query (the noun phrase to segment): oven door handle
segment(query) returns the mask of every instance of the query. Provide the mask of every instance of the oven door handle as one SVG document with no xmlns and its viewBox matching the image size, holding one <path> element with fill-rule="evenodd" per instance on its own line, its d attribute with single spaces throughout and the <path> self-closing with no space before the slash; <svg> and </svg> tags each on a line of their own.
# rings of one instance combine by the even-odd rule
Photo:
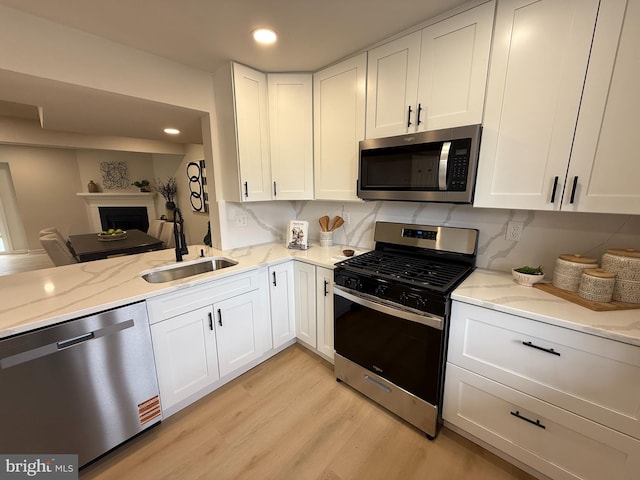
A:
<svg viewBox="0 0 640 480">
<path fill-rule="evenodd" d="M 334 295 L 337 295 L 347 300 L 362 306 L 376 311 L 382 313 L 401 318 L 410 321 L 422 324 L 426 326 L 440 330 L 443 330 L 443 319 L 440 317 L 427 314 L 428 313 L 420 314 L 414 313 L 397 307 L 393 307 L 364 298 L 334 284 Z"/>
</svg>

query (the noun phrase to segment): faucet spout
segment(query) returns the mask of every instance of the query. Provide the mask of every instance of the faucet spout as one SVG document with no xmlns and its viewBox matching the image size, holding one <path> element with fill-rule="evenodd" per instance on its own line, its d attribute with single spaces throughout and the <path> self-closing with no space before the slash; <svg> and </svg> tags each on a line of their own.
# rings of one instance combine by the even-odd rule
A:
<svg viewBox="0 0 640 480">
<path fill-rule="evenodd" d="M 183 216 L 179 208 L 175 208 L 174 213 L 174 226 L 173 231 L 175 243 L 176 262 L 180 262 L 183 260 L 182 256 L 188 254 L 188 250 L 184 233 L 184 221 Z"/>
</svg>

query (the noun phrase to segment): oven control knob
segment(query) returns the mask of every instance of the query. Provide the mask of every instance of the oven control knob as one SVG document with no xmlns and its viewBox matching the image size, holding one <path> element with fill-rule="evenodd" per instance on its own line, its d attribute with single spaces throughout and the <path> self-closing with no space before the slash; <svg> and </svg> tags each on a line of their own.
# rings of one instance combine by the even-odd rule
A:
<svg viewBox="0 0 640 480">
<path fill-rule="evenodd" d="M 409 299 L 409 297 L 406 292 L 402 292 L 400 295 L 399 299 L 402 304 L 406 304 Z"/>
<path fill-rule="evenodd" d="M 417 307 L 420 308 L 426 308 L 427 306 L 427 300 L 421 297 L 418 297 L 416 301 Z"/>
<path fill-rule="evenodd" d="M 382 285 L 378 285 L 375 289 L 375 295 L 379 296 L 383 296 L 386 290 L 387 290 L 387 286 Z"/>
</svg>

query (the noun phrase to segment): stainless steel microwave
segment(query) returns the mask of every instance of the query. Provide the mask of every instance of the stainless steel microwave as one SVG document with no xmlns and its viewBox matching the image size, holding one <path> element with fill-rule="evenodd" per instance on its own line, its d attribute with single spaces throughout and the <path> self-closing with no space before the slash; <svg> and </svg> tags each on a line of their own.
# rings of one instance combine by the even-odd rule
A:
<svg viewBox="0 0 640 480">
<path fill-rule="evenodd" d="M 359 146 L 359 175 L 357 187 L 357 196 L 365 200 L 389 200 L 458 203 L 472 203 L 474 192 L 481 131 L 481 125 L 473 125 L 360 141 Z"/>
</svg>

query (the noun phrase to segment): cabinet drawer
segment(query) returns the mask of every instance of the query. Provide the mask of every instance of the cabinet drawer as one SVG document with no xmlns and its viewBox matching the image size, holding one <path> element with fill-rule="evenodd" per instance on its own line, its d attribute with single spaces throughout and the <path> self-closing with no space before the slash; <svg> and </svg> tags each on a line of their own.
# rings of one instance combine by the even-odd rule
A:
<svg viewBox="0 0 640 480">
<path fill-rule="evenodd" d="M 266 268 L 262 268 L 252 272 L 235 275 L 213 280 L 204 284 L 184 288 L 179 291 L 148 299 L 146 303 L 151 324 L 219 301 L 257 289 L 261 284 L 266 282 Z"/>
<path fill-rule="evenodd" d="M 564 410 L 448 363 L 447 368 L 443 414 L 445 420 L 554 479 L 619 480 L 636 479 L 640 466 L 640 441 Z"/>
<path fill-rule="evenodd" d="M 640 439 L 640 348 L 635 346 L 459 302 L 453 302 L 448 360 L 452 363 L 630 435 Z"/>
</svg>

